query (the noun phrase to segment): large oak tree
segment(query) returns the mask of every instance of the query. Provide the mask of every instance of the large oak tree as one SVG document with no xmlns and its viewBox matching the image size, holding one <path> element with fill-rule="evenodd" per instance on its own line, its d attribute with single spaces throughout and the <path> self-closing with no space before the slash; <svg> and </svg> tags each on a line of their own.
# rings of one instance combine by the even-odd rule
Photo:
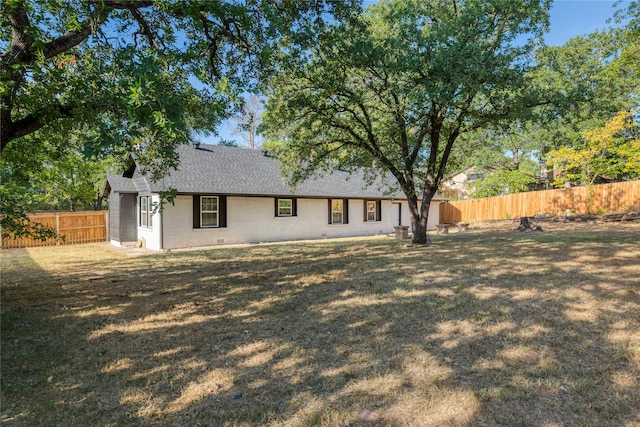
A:
<svg viewBox="0 0 640 427">
<path fill-rule="evenodd" d="M 454 145 L 463 135 L 498 121 L 518 117 L 526 106 L 535 104 L 535 96 L 526 77 L 532 50 L 547 25 L 549 1 L 543 0 L 469 0 L 463 1 L 383 0 L 369 8 L 356 20 L 331 26 L 319 36 L 318 44 L 305 56 L 294 62 L 273 80 L 264 121 L 272 138 L 279 138 L 283 141 L 279 154 L 291 179 L 294 183 L 321 169 L 373 166 L 382 173 L 391 174 L 408 199 L 414 243 L 427 243 L 426 227 L 430 203 L 438 188 Z"/>
<path fill-rule="evenodd" d="M 22 213 L 29 205 L 18 206 L 16 191 L 32 187 L 34 183 L 24 182 L 24 168 L 38 168 L 78 154 L 86 159 L 125 158 L 127 153 L 135 151 L 139 161 L 157 178 L 176 165 L 175 146 L 190 142 L 194 133 L 211 134 L 237 107 L 238 94 L 248 90 L 276 65 L 273 54 L 285 49 L 292 51 L 306 46 L 326 19 L 338 20 L 358 9 L 359 0 L 319 0 L 299 2 L 284 2 L 273 0 L 82 0 L 3 0 L 0 10 L 0 150 L 3 158 L 2 173 L 4 184 L 11 184 L 12 191 L 4 187 L 0 195 L 11 194 L 12 198 L 1 197 L 4 231 L 12 218 L 7 212 Z"/>
</svg>

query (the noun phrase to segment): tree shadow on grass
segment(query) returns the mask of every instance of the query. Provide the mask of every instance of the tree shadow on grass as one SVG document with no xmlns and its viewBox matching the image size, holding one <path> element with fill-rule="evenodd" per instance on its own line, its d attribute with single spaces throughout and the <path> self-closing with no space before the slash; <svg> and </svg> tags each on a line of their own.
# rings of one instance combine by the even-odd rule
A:
<svg viewBox="0 0 640 427">
<path fill-rule="evenodd" d="M 3 421 L 17 425 L 303 425 L 428 425 L 621 425 L 638 422 L 640 402 L 638 331 L 640 320 L 637 274 L 638 248 L 627 242 L 602 244 L 591 236 L 582 240 L 561 235 L 534 238 L 495 233 L 436 239 L 433 246 L 424 248 L 393 241 L 303 244 L 175 253 L 131 258 L 112 255 L 69 263 L 64 270 L 49 271 L 51 284 L 42 284 L 43 294 L 24 306 L 39 328 L 3 331 Z M 15 304 L 22 288 L 17 286 L 3 296 L 3 306 Z M 25 363 L 39 363 L 38 371 L 24 371 Z M 14 388 L 15 383 L 33 384 L 29 389 Z M 28 337 L 44 338 L 38 345 Z"/>
</svg>

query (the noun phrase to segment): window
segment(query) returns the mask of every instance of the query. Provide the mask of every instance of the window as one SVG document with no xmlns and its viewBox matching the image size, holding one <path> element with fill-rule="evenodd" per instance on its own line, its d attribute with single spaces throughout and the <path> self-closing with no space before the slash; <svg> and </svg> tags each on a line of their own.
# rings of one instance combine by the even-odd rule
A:
<svg viewBox="0 0 640 427">
<path fill-rule="evenodd" d="M 275 216 L 280 217 L 296 216 L 297 214 L 296 210 L 297 206 L 296 199 L 290 198 L 276 198 L 275 212 Z"/>
<path fill-rule="evenodd" d="M 152 221 L 153 209 L 152 196 L 143 196 L 139 198 L 140 213 L 139 220 L 139 226 L 144 227 L 152 227 Z"/>
<path fill-rule="evenodd" d="M 227 198 L 224 196 L 202 195 L 193 195 L 193 228 L 211 228 L 226 227 L 226 206 Z"/>
<path fill-rule="evenodd" d="M 332 221 L 331 219 L 332 224 L 342 224 L 343 222 L 343 201 L 341 200 L 332 200 Z"/>
<path fill-rule="evenodd" d="M 200 227 L 218 227 L 218 197 L 214 196 L 201 196 L 201 216 Z"/>
<path fill-rule="evenodd" d="M 279 200 L 278 201 L 278 216 L 291 216 L 292 214 L 292 200 L 290 199 L 281 199 Z"/>
<path fill-rule="evenodd" d="M 374 201 L 368 201 L 366 202 L 367 206 L 366 205 L 367 212 L 367 216 L 366 220 L 369 221 L 375 221 L 376 219 L 376 202 Z"/>
<path fill-rule="evenodd" d="M 381 221 L 381 200 L 369 200 L 364 202 L 364 222 L 370 222 Z"/>
<path fill-rule="evenodd" d="M 329 199 L 329 224 L 348 224 L 348 199 Z"/>
</svg>

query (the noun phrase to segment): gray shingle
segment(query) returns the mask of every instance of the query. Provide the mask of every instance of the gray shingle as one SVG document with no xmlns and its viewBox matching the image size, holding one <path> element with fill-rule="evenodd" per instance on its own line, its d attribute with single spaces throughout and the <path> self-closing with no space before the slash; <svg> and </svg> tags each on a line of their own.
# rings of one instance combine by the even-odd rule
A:
<svg viewBox="0 0 640 427">
<path fill-rule="evenodd" d="M 152 192 L 165 191 L 173 187 L 180 193 L 202 193 L 261 196 L 284 196 L 291 195 L 303 197 L 390 198 L 389 194 L 380 189 L 380 185 L 367 186 L 362 172 L 350 173 L 342 171 L 327 173 L 321 177 L 311 178 L 298 184 L 295 193 L 284 183 L 279 167 L 279 160 L 265 156 L 262 151 L 235 147 L 200 145 L 199 149 L 186 145 L 178 148 L 180 159 L 180 166 L 168 176 L 157 182 L 149 184 Z M 405 199 L 402 192 L 396 191 L 392 196 L 397 199 Z"/>
<path fill-rule="evenodd" d="M 137 193 L 137 190 L 132 180 L 128 178 L 118 175 L 107 175 L 103 192 L 104 195 L 106 195 L 112 191 L 119 193 Z"/>
<path fill-rule="evenodd" d="M 389 188 L 395 186 L 395 181 L 391 176 L 385 180 L 388 185 L 381 185 L 383 180 L 379 179 L 373 184 L 368 186 L 362 171 L 352 173 L 341 171 L 328 172 L 300 183 L 294 193 L 285 183 L 280 171 L 279 160 L 264 155 L 262 151 L 235 147 L 203 145 L 198 149 L 192 146 L 183 145 L 177 148 L 180 158 L 180 166 L 166 177 L 156 182 L 152 182 L 141 175 L 138 167 L 134 174 L 134 179 L 115 175 L 107 176 L 103 193 L 107 194 L 111 191 L 126 193 L 142 193 L 166 191 L 172 189 L 183 194 L 213 194 L 259 196 L 287 196 L 329 198 L 339 198 L 406 199 L 405 194 L 398 190 L 389 192 Z M 445 200 L 441 195 L 437 194 L 433 200 Z"/>
</svg>

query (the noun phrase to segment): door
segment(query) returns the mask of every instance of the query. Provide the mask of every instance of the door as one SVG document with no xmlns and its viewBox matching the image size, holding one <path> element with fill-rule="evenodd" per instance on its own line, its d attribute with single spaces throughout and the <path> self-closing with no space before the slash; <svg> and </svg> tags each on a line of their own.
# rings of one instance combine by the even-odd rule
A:
<svg viewBox="0 0 640 427">
<path fill-rule="evenodd" d="M 395 207 L 392 209 L 393 213 L 393 225 L 396 226 L 402 225 L 402 204 L 398 202 L 398 203 L 393 202 L 392 206 Z"/>
<path fill-rule="evenodd" d="M 137 198 L 136 194 L 120 194 L 120 242 L 133 242 L 137 241 Z"/>
</svg>

